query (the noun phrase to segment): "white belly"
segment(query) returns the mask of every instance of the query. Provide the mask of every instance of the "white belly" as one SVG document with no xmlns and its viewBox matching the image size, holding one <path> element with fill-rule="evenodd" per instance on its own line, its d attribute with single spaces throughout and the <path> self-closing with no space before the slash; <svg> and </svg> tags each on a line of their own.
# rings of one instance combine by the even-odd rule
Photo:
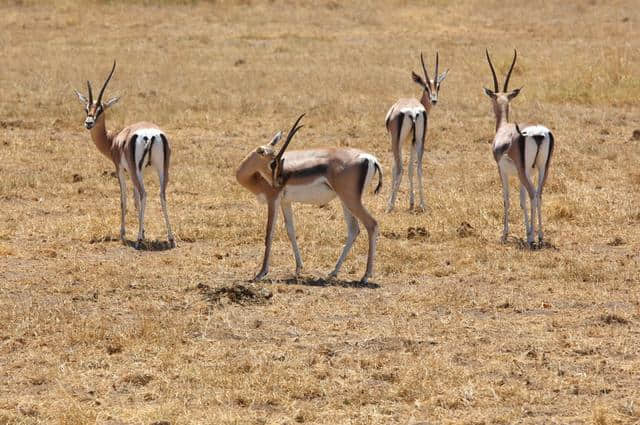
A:
<svg viewBox="0 0 640 425">
<path fill-rule="evenodd" d="M 326 204 L 336 197 L 335 193 L 328 185 L 325 178 L 320 178 L 307 185 L 286 185 L 283 196 L 283 200 L 287 202 L 295 202 L 320 205 Z"/>
</svg>

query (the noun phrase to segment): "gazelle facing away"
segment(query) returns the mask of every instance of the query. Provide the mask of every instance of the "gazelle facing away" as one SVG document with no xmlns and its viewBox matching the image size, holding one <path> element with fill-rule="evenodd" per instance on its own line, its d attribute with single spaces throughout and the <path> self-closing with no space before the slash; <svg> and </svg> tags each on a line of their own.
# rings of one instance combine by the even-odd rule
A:
<svg viewBox="0 0 640 425">
<path fill-rule="evenodd" d="M 168 172 L 171 152 L 166 135 L 157 125 L 147 122 L 140 122 L 130 125 L 119 131 L 113 132 L 107 132 L 105 125 L 105 111 L 118 101 L 120 97 L 114 97 L 103 103 L 102 100 L 104 92 L 115 70 L 116 62 L 114 61 L 112 69 L 97 97 L 94 101 L 91 84 L 87 80 L 88 98 L 76 90 L 76 95 L 85 108 L 86 116 L 84 124 L 90 132 L 92 139 L 99 151 L 113 162 L 115 166 L 120 188 L 121 208 L 121 216 L 120 239 L 125 243 L 126 188 L 125 171 L 129 173 L 134 187 L 134 200 L 138 212 L 139 230 L 135 247 L 138 249 L 144 238 L 144 215 L 147 196 L 143 185 L 143 166 L 153 165 L 159 177 L 161 203 L 167 230 L 169 244 L 174 248 L 175 244 L 168 216 L 165 193 L 168 180 Z"/>
<path fill-rule="evenodd" d="M 508 122 L 510 101 L 518 95 L 522 88 L 508 91 L 508 83 L 516 61 L 517 54 L 515 50 L 512 64 L 507 74 L 502 91 L 499 90 L 496 74 L 487 49 L 486 56 L 491 70 L 494 84 L 494 91 L 484 88 L 484 92 L 491 100 L 496 120 L 496 132 L 492 145 L 493 155 L 498 167 L 503 189 L 504 213 L 504 220 L 502 241 L 506 241 L 509 231 L 509 189 L 508 184 L 510 175 L 517 174 L 520 181 L 520 205 L 523 211 L 527 243 L 532 247 L 534 237 L 535 217 L 537 212 L 538 220 L 538 242 L 542 243 L 543 239 L 541 205 L 541 198 L 544 185 L 548 174 L 550 162 L 554 147 L 554 137 L 549 129 L 541 125 L 527 126 L 521 132 L 519 126 Z M 526 197 L 528 193 L 531 206 L 531 222 L 530 224 L 526 206 Z M 535 168 L 538 172 L 537 187 L 534 183 L 532 173 Z"/>
<path fill-rule="evenodd" d="M 448 70 L 438 75 L 438 64 L 439 60 L 437 51 L 434 80 L 430 79 L 421 53 L 420 57 L 425 79 L 413 72 L 412 77 L 414 81 L 424 89 L 420 101 L 414 98 L 400 98 L 389 110 L 385 119 L 385 124 L 391 138 L 394 165 L 393 166 L 393 180 L 390 197 L 386 211 L 389 212 L 393 210 L 398 190 L 401 182 L 403 170 L 402 163 L 402 143 L 411 133 L 412 141 L 408 171 L 409 177 L 409 201 L 410 209 L 414 209 L 414 194 L 413 177 L 414 167 L 417 168 L 420 202 L 420 209 L 425 210 L 423 183 L 423 174 L 422 166 L 424 150 L 424 143 L 427 131 L 428 116 L 431 109 L 437 104 L 440 85 L 447 75 Z M 417 156 L 417 164 L 414 163 Z"/>
<path fill-rule="evenodd" d="M 341 200 L 348 233 L 346 243 L 330 277 L 336 277 L 359 232 L 358 219 L 362 222 L 367 230 L 369 238 L 369 249 L 366 270 L 361 282 L 367 282 L 373 273 L 378 225 L 376 221 L 362 204 L 362 194 L 375 174 L 379 172 L 379 181 L 374 193 L 378 193 L 382 184 L 382 173 L 379 162 L 374 156 L 355 149 L 339 148 L 314 149 L 285 152 L 292 138 L 302 126 L 297 126 L 303 115 L 301 115 L 290 130 L 281 149 L 276 154 L 275 147 L 282 137 L 282 133 L 278 132 L 268 144 L 257 148 L 247 155 L 236 170 L 236 177 L 239 183 L 255 195 L 260 202 L 267 203 L 268 213 L 265 243 L 265 250 L 262 266 L 254 280 L 260 280 L 268 274 L 272 241 L 279 207 L 282 209 L 287 232 L 292 245 L 296 263 L 296 276 L 300 273 L 303 265 L 299 250 L 297 245 L 291 203 L 296 202 L 321 205 L 326 204 L 336 197 Z"/>
</svg>

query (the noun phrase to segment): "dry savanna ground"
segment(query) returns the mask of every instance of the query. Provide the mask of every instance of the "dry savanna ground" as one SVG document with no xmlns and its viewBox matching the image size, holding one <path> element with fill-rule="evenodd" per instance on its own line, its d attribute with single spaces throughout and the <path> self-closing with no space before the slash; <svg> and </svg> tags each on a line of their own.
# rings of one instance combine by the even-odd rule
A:
<svg viewBox="0 0 640 425">
<path fill-rule="evenodd" d="M 345 2 L 331 0 L 213 1 L 4 1 L 0 1 L 0 346 L 0 424 L 480 424 L 628 424 L 640 422 L 640 106 L 640 18 L 635 1 L 513 1 L 432 1 L 404 0 Z M 295 206 L 298 236 L 305 264 L 303 276 L 295 280 L 293 255 L 280 219 L 269 281 L 250 283 L 262 257 L 266 210 L 234 180 L 234 168 L 249 150 L 268 141 L 277 130 L 288 128 L 300 112 L 308 113 L 292 147 L 353 146 L 376 154 L 385 168 L 383 195 L 367 195 L 366 203 L 381 225 L 375 277 L 368 286 L 356 284 L 365 267 L 366 235 L 362 233 L 337 280 L 326 280 L 347 234 L 338 201 L 325 207 Z M 140 252 L 117 241 L 119 221 L 118 187 L 110 162 L 99 154 L 82 124 L 85 115 L 71 89 L 85 90 L 87 78 L 99 87 L 115 58 L 119 64 L 106 95 L 123 95 L 106 120 L 110 130 L 141 119 L 157 122 L 168 132 L 173 149 L 168 205 L 179 247 L 168 250 L 155 177 L 148 171 L 147 246 Z M 511 241 L 501 245 L 502 194 L 490 147 L 495 121 L 481 87 L 492 83 L 483 48 L 490 47 L 500 75 L 507 71 L 514 46 L 520 54 L 510 85 L 525 88 L 512 105 L 512 120 L 543 123 L 555 131 L 556 149 L 543 206 L 548 247 L 533 251 L 522 248 L 523 224 L 514 182 L 511 194 Z M 406 174 L 395 214 L 383 213 L 390 184 L 391 152 L 383 121 L 387 109 L 399 96 L 418 96 L 419 90 L 410 77 L 423 50 L 431 68 L 438 48 L 441 68 L 451 68 L 430 121 L 424 169 L 428 211 L 408 212 Z M 137 222 L 129 193 L 128 238 L 135 238 Z"/>
</svg>

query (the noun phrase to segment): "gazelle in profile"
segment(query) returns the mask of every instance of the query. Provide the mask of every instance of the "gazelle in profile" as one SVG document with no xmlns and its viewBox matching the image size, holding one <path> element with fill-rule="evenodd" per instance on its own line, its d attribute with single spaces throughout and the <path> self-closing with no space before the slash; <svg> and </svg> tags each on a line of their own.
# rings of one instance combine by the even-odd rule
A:
<svg viewBox="0 0 640 425">
<path fill-rule="evenodd" d="M 336 277 L 359 232 L 358 219 L 364 224 L 369 236 L 369 249 L 365 274 L 361 281 L 365 284 L 373 273 L 378 225 L 376 221 L 362 204 L 362 194 L 377 171 L 379 175 L 378 184 L 374 192 L 378 193 L 382 184 L 382 172 L 378 160 L 372 155 L 355 149 L 345 148 L 314 149 L 285 152 L 294 135 L 303 126 L 297 126 L 304 114 L 297 119 L 281 148 L 276 154 L 275 147 L 282 137 L 282 132 L 278 132 L 268 144 L 255 149 L 242 160 L 236 172 L 237 181 L 256 196 L 259 202 L 266 203 L 268 207 L 265 248 L 262 266 L 254 280 L 259 280 L 265 277 L 269 270 L 271 248 L 278 212 L 278 207 L 282 209 L 288 236 L 291 242 L 296 262 L 296 276 L 300 273 L 303 265 L 299 250 L 297 245 L 291 204 L 295 202 L 322 205 L 326 204 L 337 196 L 341 201 L 348 230 L 348 235 L 341 255 L 329 277 Z"/>
<path fill-rule="evenodd" d="M 391 137 L 393 157 L 393 180 L 391 192 L 386 211 L 389 212 L 393 210 L 397 194 L 401 181 L 403 172 L 402 159 L 402 145 L 405 139 L 411 134 L 412 140 L 408 170 L 409 180 L 409 208 L 414 209 L 414 186 L 413 179 L 414 167 L 417 168 L 420 202 L 419 208 L 424 211 L 425 207 L 424 198 L 422 161 L 423 163 L 424 145 L 428 124 L 428 115 L 437 102 L 440 85 L 447 75 L 448 69 L 442 74 L 438 75 L 439 56 L 437 51 L 434 80 L 430 79 L 421 53 L 420 57 L 425 79 L 412 71 L 413 81 L 422 87 L 423 91 L 421 99 L 409 98 L 400 98 L 389 110 L 385 119 L 386 128 Z M 415 162 L 417 156 L 417 165 Z"/>
<path fill-rule="evenodd" d="M 135 247 L 139 249 L 144 239 L 144 216 L 147 197 L 143 182 L 143 167 L 153 165 L 159 177 L 160 189 L 160 198 L 170 246 L 175 247 L 174 238 L 169 221 L 166 202 L 166 190 L 171 151 L 166 135 L 157 125 L 147 122 L 140 122 L 130 125 L 119 131 L 113 132 L 107 132 L 105 125 L 105 111 L 119 101 L 119 97 L 112 98 L 103 103 L 102 99 L 106 88 L 116 68 L 115 60 L 112 69 L 100 90 L 98 97 L 94 101 L 91 84 L 87 80 L 88 98 L 74 89 L 76 95 L 85 108 L 86 116 L 84 123 L 85 127 L 89 130 L 94 143 L 100 152 L 114 163 L 120 187 L 121 213 L 120 239 L 125 243 L 126 192 L 125 172 L 129 173 L 133 184 L 135 205 L 138 211 L 139 230 Z"/>
<path fill-rule="evenodd" d="M 484 88 L 484 92 L 491 100 L 496 120 L 496 133 L 493 140 L 492 148 L 494 158 L 497 164 L 502 184 L 504 208 L 504 220 L 502 240 L 506 242 L 509 231 L 509 176 L 516 174 L 520 181 L 520 205 L 523 211 L 526 235 L 529 246 L 533 246 L 535 221 L 536 212 L 538 217 L 538 243 L 542 243 L 543 239 L 541 205 L 541 198 L 544 185 L 548 176 L 549 168 L 554 147 L 554 137 L 549 129 L 541 125 L 527 126 L 521 131 L 518 125 L 509 123 L 509 104 L 519 93 L 521 88 L 508 91 L 508 83 L 517 58 L 515 49 L 512 63 L 506 77 L 502 91 L 499 90 L 497 77 L 487 49 L 486 57 L 491 70 L 494 84 L 494 90 Z M 526 197 L 528 193 L 531 209 L 531 222 L 530 224 L 526 206 Z M 532 175 L 534 169 L 538 171 L 537 187 L 534 183 Z"/>
</svg>

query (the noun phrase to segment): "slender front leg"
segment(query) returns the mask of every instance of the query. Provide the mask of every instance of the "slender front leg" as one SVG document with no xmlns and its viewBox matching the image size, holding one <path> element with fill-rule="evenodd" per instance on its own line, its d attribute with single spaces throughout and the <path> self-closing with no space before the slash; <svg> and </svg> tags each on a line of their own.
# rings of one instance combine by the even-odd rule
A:
<svg viewBox="0 0 640 425">
<path fill-rule="evenodd" d="M 125 173 L 123 169 L 117 166 L 116 173 L 118 178 L 120 190 L 121 212 L 120 240 L 124 243 L 126 240 L 126 234 L 125 225 L 126 217 L 127 199 Z"/>
<path fill-rule="evenodd" d="M 281 206 L 284 218 L 287 233 L 291 243 L 296 263 L 296 270 L 295 275 L 298 276 L 301 272 L 303 264 L 299 250 L 296 240 L 296 236 L 295 232 L 293 214 L 291 204 L 283 202 Z"/>
<path fill-rule="evenodd" d="M 509 181 L 508 174 L 499 169 L 502 184 L 504 213 L 503 216 L 503 228 L 502 243 L 506 242 L 509 232 Z"/>
<path fill-rule="evenodd" d="M 347 207 L 343 202 L 342 204 L 345 221 L 347 225 L 347 229 L 348 233 L 346 241 L 341 254 L 333 270 L 328 277 L 336 277 L 351 248 L 353 244 L 360 232 L 360 230 L 356 218 L 352 214 Z"/>
<path fill-rule="evenodd" d="M 262 266 L 260 272 L 255 276 L 254 280 L 257 281 L 262 279 L 268 274 L 269 270 L 269 265 L 271 250 L 272 241 L 276 222 L 277 222 L 277 215 L 278 199 L 269 200 L 268 205 L 268 216 L 265 240 L 265 249 Z"/>
</svg>

